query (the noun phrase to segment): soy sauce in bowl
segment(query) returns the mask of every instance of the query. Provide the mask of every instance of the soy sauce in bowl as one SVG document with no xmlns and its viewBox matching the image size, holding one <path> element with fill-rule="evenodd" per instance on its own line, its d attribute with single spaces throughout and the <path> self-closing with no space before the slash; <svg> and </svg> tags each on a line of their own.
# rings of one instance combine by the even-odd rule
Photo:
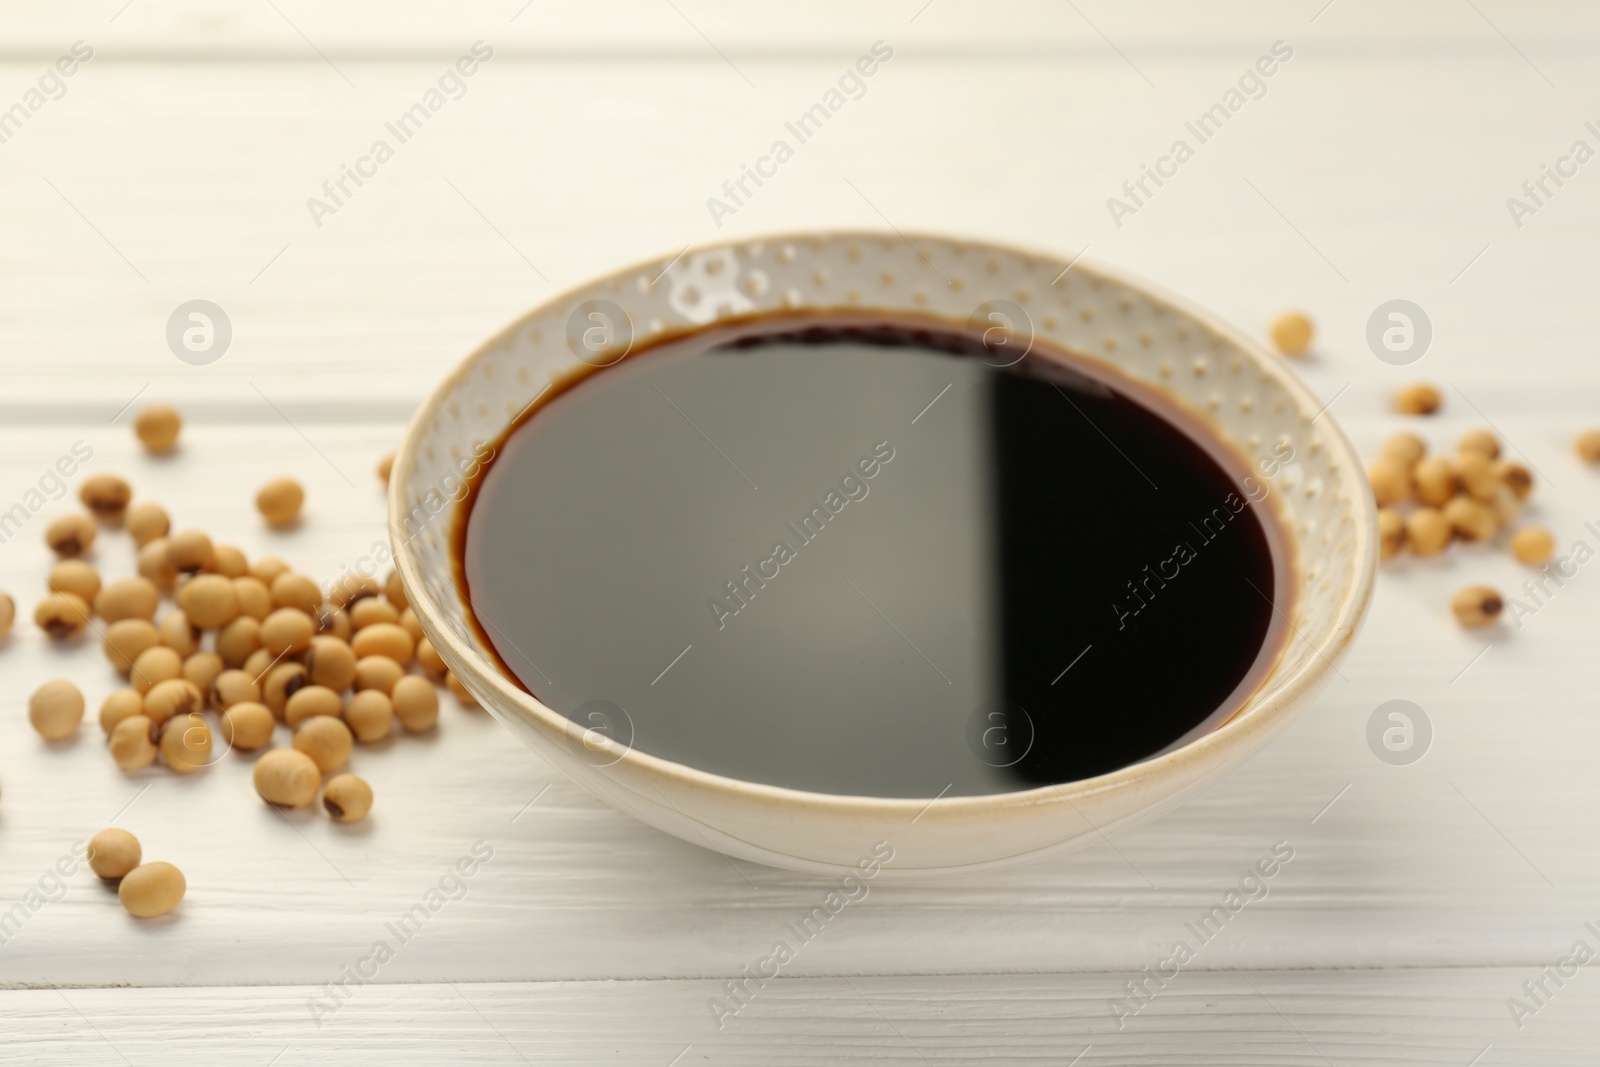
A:
<svg viewBox="0 0 1600 1067">
<path fill-rule="evenodd" d="M 1024 356 L 955 323 L 895 316 L 786 314 L 757 317 L 663 338 L 602 369 L 585 368 L 554 385 L 504 433 L 461 506 L 455 527 L 456 577 L 480 636 L 508 676 L 551 709 L 640 751 L 734 779 L 837 795 L 932 798 L 1009 792 L 1092 777 L 1173 749 L 1227 721 L 1263 682 L 1282 648 L 1292 609 L 1289 545 L 1264 482 L 1201 418 L 1102 366 L 1036 342 Z"/>
</svg>

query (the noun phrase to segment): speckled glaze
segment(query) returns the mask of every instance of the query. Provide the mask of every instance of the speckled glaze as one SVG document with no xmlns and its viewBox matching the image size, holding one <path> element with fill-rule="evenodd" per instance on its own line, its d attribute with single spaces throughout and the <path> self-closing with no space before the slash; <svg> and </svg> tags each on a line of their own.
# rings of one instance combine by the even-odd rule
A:
<svg viewBox="0 0 1600 1067">
<path fill-rule="evenodd" d="M 671 834 L 736 857 L 812 872 L 843 873 L 885 842 L 894 850 L 886 875 L 1001 866 L 1096 842 L 1167 811 L 1260 748 L 1333 674 L 1368 608 L 1377 560 L 1375 512 L 1357 456 L 1319 401 L 1263 345 L 1165 294 L 1094 265 L 968 240 L 896 233 L 832 232 L 735 241 L 633 266 L 549 300 L 487 342 L 448 375 L 416 413 L 395 463 L 390 490 L 390 534 L 400 574 L 421 625 L 451 669 L 497 718 L 575 781 L 625 811 Z M 450 537 L 462 471 L 554 377 L 584 361 L 607 364 L 631 341 L 727 318 L 785 309 L 890 311 L 1002 322 L 1018 336 L 1039 336 L 1155 388 L 1200 416 L 1245 457 L 1269 456 L 1285 442 L 1295 458 L 1264 476 L 1293 540 L 1296 585 L 1291 636 L 1269 676 L 1243 709 L 1219 729 L 1175 751 L 1096 778 L 1013 793 L 923 800 L 820 795 L 728 779 L 620 746 L 547 708 L 501 675 L 478 640 L 453 582 Z M 586 348 L 575 340 L 588 324 L 608 322 Z"/>
</svg>

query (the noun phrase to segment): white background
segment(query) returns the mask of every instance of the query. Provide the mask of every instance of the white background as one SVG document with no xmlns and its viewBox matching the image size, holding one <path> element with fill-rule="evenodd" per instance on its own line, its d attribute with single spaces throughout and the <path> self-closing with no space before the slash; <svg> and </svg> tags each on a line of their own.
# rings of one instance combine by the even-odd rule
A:
<svg viewBox="0 0 1600 1067">
<path fill-rule="evenodd" d="M 1444 388 L 1446 409 L 1425 428 L 1439 446 L 1489 421 L 1541 475 L 1530 518 L 1600 548 L 1600 477 L 1572 457 L 1570 437 L 1600 416 L 1592 307 L 1600 162 L 1588 164 L 1518 229 L 1505 202 L 1600 119 L 1599 13 L 1586 5 L 1479 0 L 1117 4 L 938 1 L 762 7 L 698 0 L 311 4 L 296 0 L 103 0 L 6 7 L 0 17 L 0 108 L 9 107 L 78 39 L 96 54 L 0 151 L 0 510 L 11 507 L 76 440 L 187 524 L 324 577 L 384 536 L 377 463 L 426 389 L 467 350 L 533 304 L 600 271 L 718 237 L 816 225 L 948 231 L 1099 259 L 1153 278 L 1256 332 L 1285 306 L 1308 308 L 1322 332 L 1303 373 L 1366 454 L 1404 422 L 1386 409 L 1395 386 L 1422 376 Z M 369 822 L 351 829 L 263 808 L 237 759 L 192 778 L 116 771 L 91 720 L 74 743 L 47 746 L 26 726 L 26 696 L 46 677 L 76 678 L 94 707 L 118 681 L 94 648 L 51 649 L 28 621 L 49 561 L 40 535 L 61 501 L 0 548 L 0 580 L 24 616 L 0 650 L 0 911 L 11 907 L 73 843 L 114 820 L 188 875 L 190 896 L 168 920 L 132 921 L 86 870 L 0 949 L 0 1063 L 488 1063 L 1593 1064 L 1600 1026 L 1600 976 L 1581 969 L 1519 1030 L 1505 1002 L 1600 922 L 1595 830 L 1600 577 L 1586 568 L 1523 624 L 1486 637 L 1456 629 L 1445 605 L 1456 586 L 1487 580 L 1514 596 L 1528 573 L 1495 548 L 1384 568 L 1370 622 L 1338 679 L 1269 749 L 1183 809 L 1108 846 L 1008 873 L 872 887 L 720 1032 L 705 1003 L 827 893 L 829 882 L 731 861 L 643 827 L 570 787 L 487 718 L 447 700 L 438 732 L 355 754 L 379 799 Z M 305 203 L 480 38 L 496 57 L 335 215 L 314 225 Z M 896 52 L 854 100 L 719 230 L 705 204 L 879 39 Z M 1105 203 L 1279 39 L 1295 56 L 1147 205 L 1117 228 Z M 1106 1004 L 1142 966 L 1155 963 L 1278 840 L 1296 858 L 1120 1032 Z M 306 1004 L 479 839 L 495 858 L 321 1028 Z M 1365 347 L 1367 314 L 1396 296 L 1426 308 L 1436 340 L 1413 368 L 1383 365 Z M 235 340 L 218 363 L 189 367 L 165 347 L 167 315 L 197 297 L 227 310 Z M 1366 746 L 1368 715 L 1396 697 L 1424 707 L 1435 735 L 1420 763 L 1389 767 Z M 157 463 L 135 449 L 124 410 L 134 398 L 175 402 L 189 419 L 182 455 Z M 249 504 L 255 485 L 282 472 L 308 484 L 307 523 L 289 536 L 262 530 Z M 127 541 L 105 534 L 94 559 L 108 576 L 132 570 Z"/>
</svg>

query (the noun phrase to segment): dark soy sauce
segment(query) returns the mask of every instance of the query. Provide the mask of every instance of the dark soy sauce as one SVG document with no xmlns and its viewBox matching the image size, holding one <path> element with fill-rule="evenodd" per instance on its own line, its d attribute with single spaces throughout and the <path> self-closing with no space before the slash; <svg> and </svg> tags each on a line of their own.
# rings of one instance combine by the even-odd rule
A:
<svg viewBox="0 0 1600 1067">
<path fill-rule="evenodd" d="M 1195 418 L 1114 373 L 1038 344 L 1022 359 L 942 320 L 782 316 L 752 319 L 668 338 L 559 383 L 498 442 L 496 455 L 463 503 L 456 530 L 458 576 L 482 635 L 510 676 L 549 707 L 640 751 L 732 778 L 823 793 L 902 797 L 988 794 L 1067 782 L 1111 771 L 1178 746 L 1226 721 L 1261 684 L 1278 652 L 1290 606 L 1286 544 L 1264 485 Z"/>
</svg>

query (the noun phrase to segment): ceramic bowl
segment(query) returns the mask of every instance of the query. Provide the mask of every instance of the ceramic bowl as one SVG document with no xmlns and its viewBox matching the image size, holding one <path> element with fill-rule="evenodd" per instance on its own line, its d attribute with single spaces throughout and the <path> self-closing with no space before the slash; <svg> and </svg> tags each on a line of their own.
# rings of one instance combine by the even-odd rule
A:
<svg viewBox="0 0 1600 1067">
<path fill-rule="evenodd" d="M 575 782 L 657 828 L 730 856 L 813 873 L 842 873 L 876 856 L 890 875 L 1002 866 L 1097 842 L 1167 811 L 1261 748 L 1324 684 L 1351 643 L 1370 601 L 1378 552 L 1374 508 L 1357 455 L 1315 396 L 1264 345 L 1147 284 L 1091 264 L 971 240 L 877 232 L 821 232 L 730 241 L 622 269 L 543 303 L 481 346 L 442 381 L 415 415 L 392 471 L 389 522 L 399 573 L 422 627 L 450 668 L 491 713 Z M 976 310 L 996 308 L 1010 324 L 1156 389 L 1205 420 L 1245 457 L 1271 454 L 1286 442 L 1294 460 L 1263 476 L 1287 522 L 1294 558 L 1292 633 L 1265 681 L 1239 713 L 1211 732 L 1174 751 L 1084 781 L 993 795 L 906 799 L 815 794 L 727 778 L 649 755 L 552 711 L 504 677 L 474 631 L 453 581 L 450 531 L 477 446 L 493 441 L 553 379 L 580 362 L 608 362 L 632 342 L 724 318 L 788 309 L 911 312 L 968 323 Z"/>
</svg>

